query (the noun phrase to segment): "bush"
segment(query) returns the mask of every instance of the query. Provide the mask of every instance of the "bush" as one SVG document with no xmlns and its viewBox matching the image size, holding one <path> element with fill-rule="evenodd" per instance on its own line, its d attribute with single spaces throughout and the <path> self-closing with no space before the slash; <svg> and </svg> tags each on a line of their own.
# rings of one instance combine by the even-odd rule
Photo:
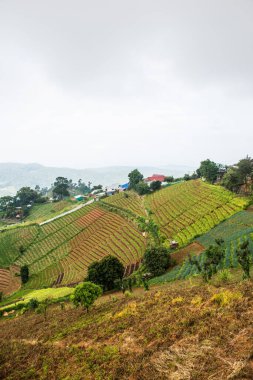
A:
<svg viewBox="0 0 253 380">
<path fill-rule="evenodd" d="M 84 280 L 92 282 L 103 287 L 103 290 L 106 291 L 114 289 L 117 282 L 116 280 L 122 279 L 124 272 L 124 267 L 122 263 L 115 257 L 109 255 L 98 262 L 95 262 L 90 265 L 88 269 L 88 277 Z"/>
<path fill-rule="evenodd" d="M 36 307 L 36 312 L 39 314 L 44 314 L 44 318 L 46 322 L 47 316 L 47 309 L 51 302 L 51 300 L 52 299 L 48 298 L 46 299 L 40 303 L 39 304 L 37 308 Z"/>
<path fill-rule="evenodd" d="M 139 182 L 135 187 L 136 192 L 140 195 L 144 195 L 149 193 L 150 191 L 150 189 L 147 183 L 143 182 Z"/>
<path fill-rule="evenodd" d="M 238 261 L 240 265 L 242 268 L 244 274 L 243 277 L 246 278 L 250 278 L 250 272 L 251 256 L 251 252 L 249 240 L 247 240 L 245 241 L 239 245 L 239 249 L 237 249 L 236 254 L 237 252 Z"/>
<path fill-rule="evenodd" d="M 152 247 L 147 249 L 144 255 L 143 263 L 146 268 L 148 272 L 150 272 L 153 277 L 158 276 L 162 274 L 167 270 L 169 266 L 171 261 L 170 258 L 169 250 L 167 248 L 160 246 L 162 247 Z"/>
<path fill-rule="evenodd" d="M 33 298 L 31 299 L 30 299 L 27 305 L 28 308 L 33 310 L 37 309 L 39 305 L 39 301 L 37 299 Z"/>
<path fill-rule="evenodd" d="M 219 272 L 217 277 L 220 282 L 225 283 L 229 282 L 230 281 L 232 277 L 230 271 L 228 269 L 224 269 Z"/>
<path fill-rule="evenodd" d="M 150 189 L 154 191 L 161 189 L 161 182 L 159 181 L 153 181 L 150 185 Z"/>
<path fill-rule="evenodd" d="M 98 297 L 102 295 L 102 288 L 99 286 L 90 282 L 85 282 L 82 284 L 78 285 L 75 289 L 74 293 L 71 298 L 75 306 L 83 306 L 87 311 L 88 312 L 90 307 L 95 301 Z"/>
<path fill-rule="evenodd" d="M 28 282 L 29 278 L 29 269 L 27 265 L 25 265 L 21 267 L 20 273 L 22 284 L 24 284 Z"/>
</svg>

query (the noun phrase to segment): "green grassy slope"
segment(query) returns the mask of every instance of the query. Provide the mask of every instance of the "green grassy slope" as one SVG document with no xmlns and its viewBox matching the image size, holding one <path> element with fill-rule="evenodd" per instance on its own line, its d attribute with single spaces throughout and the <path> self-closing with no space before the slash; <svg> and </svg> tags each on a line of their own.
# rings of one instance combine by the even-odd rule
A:
<svg viewBox="0 0 253 380">
<path fill-rule="evenodd" d="M 69 198 L 68 200 L 64 200 L 57 202 L 42 204 L 37 204 L 33 206 L 28 217 L 24 220 L 28 222 L 33 222 L 40 223 L 47 220 L 52 218 L 66 211 L 70 210 L 78 205 L 79 204 L 75 201 L 71 201 Z"/>
</svg>

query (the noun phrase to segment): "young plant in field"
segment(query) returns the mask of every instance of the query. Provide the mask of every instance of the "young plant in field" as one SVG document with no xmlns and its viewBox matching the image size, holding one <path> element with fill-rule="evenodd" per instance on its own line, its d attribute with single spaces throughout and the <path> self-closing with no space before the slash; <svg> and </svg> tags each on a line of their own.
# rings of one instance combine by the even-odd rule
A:
<svg viewBox="0 0 253 380">
<path fill-rule="evenodd" d="M 251 251 L 249 245 L 249 240 L 247 240 L 245 241 L 239 245 L 239 249 L 236 250 L 238 261 L 242 268 L 244 273 L 244 278 L 250 278 L 250 271 L 251 255 Z"/>
<path fill-rule="evenodd" d="M 90 282 L 85 282 L 82 284 L 78 285 L 75 289 L 74 293 L 71 298 L 75 306 L 83 306 L 87 311 L 88 312 L 90 307 L 95 301 L 98 297 L 102 295 L 103 292 L 101 287 L 100 286 Z"/>
<path fill-rule="evenodd" d="M 48 297 L 47 299 L 44 300 L 40 303 L 39 304 L 37 308 L 36 307 L 36 311 L 38 314 L 42 314 L 44 315 L 44 319 L 46 322 L 47 318 L 47 310 L 49 305 L 51 301 Z"/>
<path fill-rule="evenodd" d="M 147 291 L 149 290 L 149 285 L 148 281 L 151 277 L 151 274 L 149 273 L 144 273 L 141 278 L 143 286 L 146 292 Z"/>
</svg>

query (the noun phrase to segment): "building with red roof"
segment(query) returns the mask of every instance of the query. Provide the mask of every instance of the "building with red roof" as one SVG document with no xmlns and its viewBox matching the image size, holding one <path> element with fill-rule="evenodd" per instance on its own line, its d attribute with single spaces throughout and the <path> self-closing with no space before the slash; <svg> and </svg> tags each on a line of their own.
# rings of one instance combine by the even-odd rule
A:
<svg viewBox="0 0 253 380">
<path fill-rule="evenodd" d="M 150 177 L 145 178 L 145 180 L 143 181 L 150 183 L 156 181 L 164 182 L 165 178 L 165 176 L 160 174 L 154 174 Z"/>
</svg>

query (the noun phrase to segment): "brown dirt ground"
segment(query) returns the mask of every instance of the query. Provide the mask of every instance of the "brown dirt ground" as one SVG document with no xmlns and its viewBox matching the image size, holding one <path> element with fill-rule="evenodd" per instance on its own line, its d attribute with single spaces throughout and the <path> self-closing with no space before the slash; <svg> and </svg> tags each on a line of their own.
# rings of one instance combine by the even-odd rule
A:
<svg viewBox="0 0 253 380">
<path fill-rule="evenodd" d="M 59 304 L 49 307 L 46 321 L 43 315 L 31 312 L 12 318 L 0 319 L 0 378 L 7 379 L 93 380 L 214 380 L 253 380 L 253 294 L 251 281 L 244 281 L 222 285 L 203 284 L 199 278 L 195 283 L 188 281 L 183 281 L 152 288 L 149 292 L 135 291 L 131 297 L 115 296 L 107 297 L 99 301 L 88 314 L 79 308 L 73 308 L 71 304 L 66 304 L 63 311 Z M 219 301 L 214 301 L 213 296 L 219 294 L 218 300 L 224 299 L 224 305 Z"/>
<path fill-rule="evenodd" d="M 186 259 L 189 254 L 200 255 L 205 249 L 205 247 L 201 245 L 201 244 L 197 242 L 193 242 L 187 246 L 173 253 L 172 253 L 171 257 L 176 261 L 176 264 L 180 264 L 181 263 Z"/>
</svg>

